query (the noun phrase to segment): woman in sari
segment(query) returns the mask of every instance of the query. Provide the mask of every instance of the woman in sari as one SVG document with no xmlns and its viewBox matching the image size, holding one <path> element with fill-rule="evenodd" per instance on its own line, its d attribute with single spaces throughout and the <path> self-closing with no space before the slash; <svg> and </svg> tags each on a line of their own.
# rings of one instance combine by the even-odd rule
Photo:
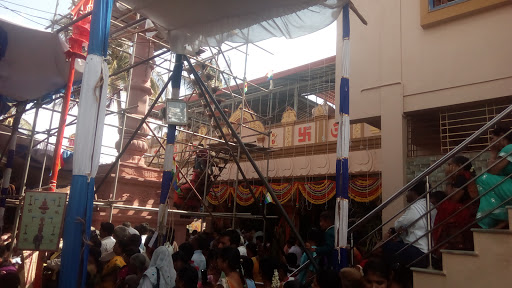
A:
<svg viewBox="0 0 512 288">
<path fill-rule="evenodd" d="M 160 246 L 153 252 L 151 260 L 149 267 L 144 274 L 139 284 L 138 288 L 162 288 L 175 287 L 176 274 L 173 263 L 171 254 L 169 250 L 164 246 Z"/>
<path fill-rule="evenodd" d="M 456 156 L 448 162 L 445 172 L 448 175 L 452 174 L 446 187 L 446 199 L 437 208 L 437 213 L 435 218 L 434 227 L 444 223 L 433 231 L 433 236 L 434 246 L 445 242 L 440 249 L 459 250 L 472 250 L 473 243 L 472 238 L 472 233 L 469 228 L 465 230 L 453 239 L 446 241 L 451 235 L 456 234 L 470 224 L 475 220 L 478 204 L 476 201 L 469 206 L 461 210 L 465 205 L 477 197 L 478 193 L 474 182 L 469 182 L 475 175 L 473 167 L 468 158 L 461 156 Z"/>
<path fill-rule="evenodd" d="M 508 222 L 508 215 L 506 209 L 506 200 L 512 196 L 512 178 L 504 179 L 512 173 L 512 133 L 508 134 L 498 141 L 498 139 L 509 132 L 509 129 L 499 126 L 492 131 L 492 142 L 497 142 L 490 149 L 490 158 L 488 161 L 488 167 L 492 167 L 488 171 L 479 177 L 476 182 L 479 194 L 482 195 L 477 215 L 479 219 L 478 223 L 481 227 L 486 229 L 495 228 L 503 228 L 507 226 Z"/>
</svg>

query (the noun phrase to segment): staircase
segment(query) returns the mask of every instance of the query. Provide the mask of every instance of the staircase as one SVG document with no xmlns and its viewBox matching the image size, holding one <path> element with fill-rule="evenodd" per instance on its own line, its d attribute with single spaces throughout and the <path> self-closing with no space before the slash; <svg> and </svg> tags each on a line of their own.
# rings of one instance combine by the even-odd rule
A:
<svg viewBox="0 0 512 288">
<path fill-rule="evenodd" d="M 443 257 L 443 271 L 430 269 L 412 268 L 414 280 L 414 288 L 431 288 L 466 287 L 464 288 L 481 287 L 491 288 L 498 287 L 510 287 L 512 283 L 512 227 L 507 230 L 481 229 L 471 229 L 474 235 L 475 251 L 464 251 L 442 250 Z M 512 206 L 508 206 L 509 223 L 512 223 Z"/>
</svg>

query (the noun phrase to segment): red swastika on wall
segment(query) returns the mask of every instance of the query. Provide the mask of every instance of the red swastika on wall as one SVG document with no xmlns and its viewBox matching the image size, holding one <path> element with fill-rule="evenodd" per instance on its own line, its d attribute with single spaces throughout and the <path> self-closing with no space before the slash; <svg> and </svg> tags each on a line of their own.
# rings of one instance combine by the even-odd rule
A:
<svg viewBox="0 0 512 288">
<path fill-rule="evenodd" d="M 307 126 L 305 127 L 299 128 L 298 135 L 299 137 L 298 142 L 300 143 L 307 142 L 311 141 L 311 134 L 310 129 L 311 131 L 311 126 Z"/>
<path fill-rule="evenodd" d="M 336 138 L 338 135 L 338 129 L 339 125 L 336 121 L 334 124 L 333 122 L 333 127 L 332 127 L 330 132 L 332 136 L 332 137 Z"/>
</svg>

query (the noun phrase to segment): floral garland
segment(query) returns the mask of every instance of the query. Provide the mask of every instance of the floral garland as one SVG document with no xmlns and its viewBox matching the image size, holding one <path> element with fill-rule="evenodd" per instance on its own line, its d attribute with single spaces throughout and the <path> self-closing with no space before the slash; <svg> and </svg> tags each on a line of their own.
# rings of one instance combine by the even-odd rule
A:
<svg viewBox="0 0 512 288">
<path fill-rule="evenodd" d="M 377 198 L 381 194 L 382 190 L 382 182 L 380 178 L 374 177 L 370 178 L 364 177 L 355 177 L 351 179 L 349 187 L 349 197 L 354 200 L 358 202 L 369 202 Z"/>
<path fill-rule="evenodd" d="M 233 193 L 234 189 L 231 187 L 225 184 L 221 185 L 219 185 L 212 187 L 212 191 L 207 195 L 207 199 L 211 204 L 216 205 L 217 205 L 223 202 L 227 199 L 229 195 Z"/>
<path fill-rule="evenodd" d="M 314 204 L 322 204 L 331 199 L 336 193 L 336 188 L 335 181 L 331 180 L 324 180 L 322 181 L 300 183 L 298 187 L 303 195 L 306 199 L 308 201 Z"/>
<path fill-rule="evenodd" d="M 323 204 L 336 195 L 336 188 L 335 181 L 331 180 L 323 180 L 314 182 L 270 183 L 270 184 L 280 202 L 285 203 L 291 199 L 293 194 L 297 192 L 296 199 L 297 204 L 299 192 L 308 201 L 313 204 Z M 358 202 L 369 202 L 379 197 L 382 191 L 381 179 L 377 177 L 368 178 L 366 177 L 353 177 L 350 182 L 349 189 L 349 194 L 350 198 Z M 228 199 L 228 205 L 232 202 L 231 198 L 235 198 L 235 188 L 226 184 L 222 184 L 213 187 L 211 192 L 207 195 L 207 199 L 211 204 L 216 205 L 222 203 Z M 255 201 L 250 193 L 250 190 L 243 185 L 239 185 L 236 197 L 237 205 L 247 206 L 253 204 Z M 259 201 L 263 201 L 267 192 L 264 186 L 251 185 Z"/>
<path fill-rule="evenodd" d="M 237 200 L 236 198 L 238 204 L 243 206 L 247 206 L 251 204 L 255 201 L 251 194 L 250 190 L 249 188 L 245 188 L 243 184 L 238 186 L 238 191 L 239 191 L 236 196 Z M 267 190 L 262 186 L 259 186 L 251 185 L 252 188 L 257 199 L 262 192 Z M 234 188 L 232 193 L 234 194 Z"/>
<path fill-rule="evenodd" d="M 293 182 L 295 183 L 270 183 L 270 185 L 275 193 L 277 198 L 280 202 L 281 203 L 285 203 L 290 199 L 293 194 L 293 193 L 297 188 L 299 184 L 298 182 Z"/>
</svg>

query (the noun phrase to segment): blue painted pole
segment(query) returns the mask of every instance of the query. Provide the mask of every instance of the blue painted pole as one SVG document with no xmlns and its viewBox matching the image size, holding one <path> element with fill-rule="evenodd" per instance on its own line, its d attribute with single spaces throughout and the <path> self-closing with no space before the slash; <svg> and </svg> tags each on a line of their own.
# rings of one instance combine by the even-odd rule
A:
<svg viewBox="0 0 512 288">
<path fill-rule="evenodd" d="M 158 227 L 157 231 L 163 235 L 167 220 L 167 204 L 166 204 L 172 184 L 176 182 L 175 177 L 176 173 L 176 167 L 174 163 L 174 150 L 176 130 L 176 125 L 170 125 L 169 123 L 167 133 L 163 172 L 161 187 L 160 204 L 158 218 Z M 171 77 L 171 99 L 179 99 L 181 79 L 182 79 L 183 63 L 183 55 L 177 54 L 175 59 L 175 63 Z"/>
<path fill-rule="evenodd" d="M 89 239 L 90 233 L 94 195 L 94 179 L 98 169 L 105 116 L 108 80 L 108 68 L 104 60 L 107 55 L 110 24 L 113 0 L 96 0 L 92 11 L 90 36 L 85 69 L 82 81 L 82 85 L 76 132 L 72 182 L 64 225 L 63 240 L 63 245 L 59 283 L 59 288 L 84 287 L 86 278 L 89 247 L 83 241 Z"/>
<path fill-rule="evenodd" d="M 342 24 L 343 28 L 342 33 L 343 42 L 342 59 L 342 64 L 341 66 L 342 74 L 340 85 L 339 120 L 337 146 L 336 173 L 336 192 L 335 245 L 337 249 L 337 260 L 338 268 L 342 268 L 347 266 L 347 250 L 348 206 L 349 171 L 348 166 L 349 156 L 350 134 L 349 101 L 349 79 L 350 57 L 350 34 L 349 3 L 343 7 L 342 14 Z"/>
</svg>

